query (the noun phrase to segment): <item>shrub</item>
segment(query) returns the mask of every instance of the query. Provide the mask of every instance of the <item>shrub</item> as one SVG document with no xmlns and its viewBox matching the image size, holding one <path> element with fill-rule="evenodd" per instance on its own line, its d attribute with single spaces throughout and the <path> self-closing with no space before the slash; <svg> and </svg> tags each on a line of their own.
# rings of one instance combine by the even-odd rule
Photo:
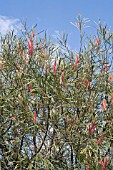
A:
<svg viewBox="0 0 113 170">
<path fill-rule="evenodd" d="M 107 27 L 100 24 L 98 24 L 97 33 L 93 38 L 89 37 L 84 34 L 84 27 L 86 20 L 78 17 L 77 26 L 80 32 L 80 49 L 78 52 L 70 50 L 67 45 L 67 36 L 64 34 L 59 40 L 59 45 L 55 45 L 45 34 L 43 38 L 39 38 L 39 34 L 36 35 L 33 29 L 29 32 L 25 29 L 20 36 L 15 35 L 13 31 L 1 37 L 0 70 L 0 127 L 0 144 L 1 166 L 3 170 L 34 169 L 66 170 L 69 169 L 104 170 L 113 168 L 113 113 L 113 65 L 112 61 L 113 51 L 113 35 Z"/>
</svg>

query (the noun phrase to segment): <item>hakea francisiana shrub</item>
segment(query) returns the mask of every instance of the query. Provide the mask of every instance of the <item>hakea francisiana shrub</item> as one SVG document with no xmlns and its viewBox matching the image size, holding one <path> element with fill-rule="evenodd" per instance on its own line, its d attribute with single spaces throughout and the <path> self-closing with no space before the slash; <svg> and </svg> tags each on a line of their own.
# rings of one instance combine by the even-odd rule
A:
<svg viewBox="0 0 113 170">
<path fill-rule="evenodd" d="M 26 34 L 26 27 L 25 30 L 25 36 L 20 34 L 17 36 L 12 32 L 0 38 L 1 49 L 0 56 L 0 138 L 0 168 L 6 170 L 22 169 L 29 170 L 33 169 L 64 170 L 68 169 L 73 170 L 77 169 L 84 170 L 111 170 L 113 167 L 113 86 L 113 49 L 113 35 L 107 27 L 103 26 L 99 23 L 97 30 L 97 34 L 92 38 L 85 37 L 84 30 L 87 19 L 77 17 L 77 23 L 72 24 L 77 27 L 80 34 L 80 50 L 77 52 L 70 50 L 66 43 L 67 37 L 64 33 L 60 39 L 59 46 L 54 44 L 44 33 L 44 38 L 37 37 L 36 31 L 32 30 Z"/>
</svg>

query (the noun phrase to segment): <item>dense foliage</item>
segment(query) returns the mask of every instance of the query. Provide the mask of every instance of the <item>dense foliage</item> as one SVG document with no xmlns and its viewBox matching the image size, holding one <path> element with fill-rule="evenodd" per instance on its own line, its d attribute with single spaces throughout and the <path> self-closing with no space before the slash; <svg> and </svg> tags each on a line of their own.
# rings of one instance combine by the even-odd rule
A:
<svg viewBox="0 0 113 170">
<path fill-rule="evenodd" d="M 39 33 L 37 35 L 33 29 L 29 32 L 25 29 L 20 36 L 11 32 L 1 37 L 0 68 L 0 155 L 1 169 L 6 170 L 32 170 L 40 169 L 51 170 L 76 170 L 74 169 L 87 170 L 111 170 L 113 167 L 113 86 L 113 35 L 107 26 L 102 26 L 99 22 L 96 36 L 88 37 L 84 32 L 84 28 L 86 20 L 78 17 L 77 24 L 74 24 L 80 32 L 80 49 L 78 52 L 70 50 L 67 45 L 67 37 L 64 33 L 62 37 L 59 37 L 59 44 L 55 45 L 45 34 L 42 39 Z"/>
</svg>

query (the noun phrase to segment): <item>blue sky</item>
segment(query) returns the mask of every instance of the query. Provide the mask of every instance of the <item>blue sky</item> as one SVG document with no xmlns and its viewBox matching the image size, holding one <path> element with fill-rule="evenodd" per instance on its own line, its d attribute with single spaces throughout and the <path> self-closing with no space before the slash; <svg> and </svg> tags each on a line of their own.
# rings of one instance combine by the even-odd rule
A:
<svg viewBox="0 0 113 170">
<path fill-rule="evenodd" d="M 0 0 L 0 31 L 5 33 L 8 29 L 13 27 L 13 26 L 22 21 L 27 21 L 27 24 L 29 28 L 33 25 L 37 24 L 37 31 L 40 31 L 44 29 L 47 30 L 48 34 L 52 36 L 56 34 L 56 31 L 63 32 L 65 32 L 69 34 L 69 43 L 72 48 L 76 48 L 76 46 L 79 40 L 79 34 L 77 29 L 73 27 L 70 23 L 75 21 L 75 17 L 80 13 L 83 17 L 87 17 L 88 18 L 92 21 L 98 21 L 99 18 L 104 22 L 106 23 L 113 28 L 113 0 Z M 96 25 L 92 22 L 88 24 L 92 27 L 88 28 L 90 33 L 94 33 L 92 32 L 96 29 L 92 26 Z"/>
</svg>

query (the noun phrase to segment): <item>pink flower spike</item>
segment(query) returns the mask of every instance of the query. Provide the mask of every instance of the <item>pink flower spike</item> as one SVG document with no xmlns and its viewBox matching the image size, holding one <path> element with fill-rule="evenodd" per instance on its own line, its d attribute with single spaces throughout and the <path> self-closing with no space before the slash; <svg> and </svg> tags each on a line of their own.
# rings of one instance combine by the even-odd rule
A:
<svg viewBox="0 0 113 170">
<path fill-rule="evenodd" d="M 60 77 L 60 84 L 63 84 L 64 74 L 64 73 L 63 71 Z"/>
<path fill-rule="evenodd" d="M 110 101 L 112 106 L 113 106 L 113 94 L 112 92 Z"/>
<path fill-rule="evenodd" d="M 113 82 L 113 75 L 111 73 L 110 76 L 108 78 L 108 82 L 111 83 Z"/>
<path fill-rule="evenodd" d="M 16 121 L 16 116 L 12 116 L 14 117 L 11 117 L 11 120 Z"/>
<path fill-rule="evenodd" d="M 56 61 L 55 59 L 53 69 L 54 75 L 56 75 L 57 68 Z"/>
<path fill-rule="evenodd" d="M 97 145 L 98 145 L 102 142 L 103 136 L 102 134 L 97 141 Z"/>
<path fill-rule="evenodd" d="M 107 109 L 107 103 L 105 98 L 102 103 L 102 108 L 105 112 Z"/>
<path fill-rule="evenodd" d="M 37 120 L 36 110 L 35 112 L 34 110 L 34 122 L 38 121 Z"/>
<path fill-rule="evenodd" d="M 91 87 L 91 83 L 89 81 L 85 80 L 83 80 L 83 81 L 85 85 L 85 86 L 90 87 Z"/>
<path fill-rule="evenodd" d="M 30 37 L 31 41 L 33 39 L 35 35 L 34 30 L 32 30 Z"/>
<path fill-rule="evenodd" d="M 27 64 L 29 60 L 25 57 L 24 63 Z"/>
<path fill-rule="evenodd" d="M 99 39 L 97 37 L 95 40 L 95 46 L 98 46 L 100 43 Z"/>
<path fill-rule="evenodd" d="M 64 79 L 64 72 L 62 72 L 61 77 L 62 75 L 62 79 Z"/>
<path fill-rule="evenodd" d="M 92 124 L 88 125 L 89 134 L 92 135 L 93 135 L 95 129 L 96 123 L 96 121 L 93 121 Z"/>
<path fill-rule="evenodd" d="M 66 125 L 68 125 L 68 117 L 65 118 Z"/>
<path fill-rule="evenodd" d="M 30 41 L 28 43 L 28 54 L 32 57 L 34 49 L 33 42 L 31 38 Z"/>
<path fill-rule="evenodd" d="M 78 25 L 78 29 L 81 29 L 81 24 L 79 20 Z"/>
<path fill-rule="evenodd" d="M 72 127 L 76 122 L 76 117 L 75 115 L 73 120 Z"/>
<path fill-rule="evenodd" d="M 40 51 L 41 49 L 42 53 L 45 53 L 45 51 L 41 43 L 40 45 Z"/>
<path fill-rule="evenodd" d="M 20 65 L 17 66 L 18 70 L 22 70 L 21 69 Z"/>
<path fill-rule="evenodd" d="M 107 72 L 108 70 L 108 68 L 106 64 L 104 64 L 103 69 L 104 67 L 104 72 Z"/>
<path fill-rule="evenodd" d="M 76 121 L 76 116 L 75 116 L 72 123 L 71 128 L 75 125 Z"/>
<path fill-rule="evenodd" d="M 60 78 L 60 84 L 63 84 L 63 81 L 61 75 Z"/>
<path fill-rule="evenodd" d="M 100 163 L 102 167 L 102 170 L 106 170 L 109 160 L 109 158 L 107 157 L 103 159 L 105 160 L 104 161 L 100 160 L 99 164 Z"/>
<path fill-rule="evenodd" d="M 85 170 L 89 170 L 89 165 L 86 165 L 86 166 Z"/>
<path fill-rule="evenodd" d="M 74 69 L 77 70 L 78 67 L 79 57 L 77 54 L 74 65 Z"/>
<path fill-rule="evenodd" d="M 31 93 L 32 91 L 32 84 L 29 84 L 28 87 L 29 92 Z"/>
</svg>

